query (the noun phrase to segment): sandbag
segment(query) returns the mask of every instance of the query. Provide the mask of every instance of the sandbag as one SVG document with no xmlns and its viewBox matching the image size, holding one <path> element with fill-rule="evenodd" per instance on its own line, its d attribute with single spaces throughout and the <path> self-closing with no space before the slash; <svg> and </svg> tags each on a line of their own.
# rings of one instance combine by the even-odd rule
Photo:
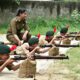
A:
<svg viewBox="0 0 80 80">
<path fill-rule="evenodd" d="M 75 37 L 75 40 L 80 40 L 80 37 Z M 76 36 L 80 36 L 80 33 L 76 35 Z"/>
<path fill-rule="evenodd" d="M 20 66 L 19 71 L 19 75 L 17 75 L 21 78 L 27 78 L 25 77 L 29 78 L 30 76 L 34 76 L 36 72 L 36 61 L 34 60 L 25 60 L 25 62 L 24 60 Z"/>
<path fill-rule="evenodd" d="M 53 46 L 49 51 L 49 56 L 55 56 L 59 54 L 59 48 L 55 46 Z"/>
<path fill-rule="evenodd" d="M 64 40 L 63 38 L 62 44 L 67 45 L 68 45 L 72 42 L 71 41 L 69 38 L 65 38 Z"/>
</svg>

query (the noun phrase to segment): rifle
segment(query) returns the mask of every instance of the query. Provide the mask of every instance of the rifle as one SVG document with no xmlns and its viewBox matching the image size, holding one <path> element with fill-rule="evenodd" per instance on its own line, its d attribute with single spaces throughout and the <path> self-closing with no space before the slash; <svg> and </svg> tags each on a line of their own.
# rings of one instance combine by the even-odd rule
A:
<svg viewBox="0 0 80 80">
<path fill-rule="evenodd" d="M 47 47 L 54 47 L 52 46 L 61 47 L 80 47 L 80 45 L 67 45 L 69 44 L 65 45 L 61 44 L 62 45 L 58 44 L 53 44 L 55 45 L 41 45 L 40 47 L 44 48 Z"/>
<path fill-rule="evenodd" d="M 80 37 L 80 36 L 76 35 L 78 36 L 74 35 L 67 35 L 69 36 L 64 36 L 65 38 L 76 37 Z M 61 36 L 56 36 L 56 38 L 64 38 Z"/>
<path fill-rule="evenodd" d="M 80 32 L 78 32 L 69 32 L 69 34 L 76 34 Z"/>
<path fill-rule="evenodd" d="M 63 54 L 62 55 L 54 56 L 43 56 L 37 55 L 33 56 L 33 59 L 31 60 L 40 59 L 38 60 L 46 59 L 50 59 L 48 60 L 54 59 L 58 60 L 69 59 L 69 57 Z M 14 57 L 10 59 L 17 60 L 24 60 L 28 58 L 26 57 L 24 57 L 20 55 L 16 55 L 18 56 L 12 56 Z M 5 60 L 0 60 L 0 61 L 4 61 Z"/>
<path fill-rule="evenodd" d="M 79 34 L 80 32 L 80 31 L 78 32 L 71 32 L 68 34 Z"/>
<path fill-rule="evenodd" d="M 12 43 L 8 42 L 4 42 L 0 41 L 0 44 L 7 45 L 12 45 Z"/>
<path fill-rule="evenodd" d="M 55 59 L 60 60 L 65 59 L 69 59 L 69 57 L 64 55 L 52 56 L 45 56 L 35 55 L 34 57 L 33 55 L 33 60 L 37 59 L 41 59 L 39 60 L 44 59 Z M 16 55 L 18 56 L 13 56 L 15 57 L 11 59 L 15 60 L 24 60 L 28 58 L 26 57 L 24 57 L 20 55 Z"/>
</svg>

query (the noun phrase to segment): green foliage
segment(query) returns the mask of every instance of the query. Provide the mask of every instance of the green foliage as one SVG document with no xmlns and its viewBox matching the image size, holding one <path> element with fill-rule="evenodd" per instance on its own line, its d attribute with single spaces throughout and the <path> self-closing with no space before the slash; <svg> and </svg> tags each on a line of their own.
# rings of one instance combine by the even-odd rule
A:
<svg viewBox="0 0 80 80">
<path fill-rule="evenodd" d="M 55 18 L 48 18 L 40 17 L 40 16 L 36 18 L 29 18 L 27 21 L 28 24 L 30 28 L 32 34 L 36 35 L 38 33 L 44 34 L 47 30 L 53 30 L 53 29 L 55 25 L 57 29 L 57 33 L 61 28 L 62 27 L 63 27 L 67 25 L 69 25 L 70 26 L 69 31 L 79 31 L 80 29 L 80 15 L 77 10 L 74 10 L 72 13 L 72 15 L 67 17 L 66 16 L 62 16 Z M 2 29 L 6 29 L 8 27 L 8 23 L 4 22 L 6 23 L 0 25 L 0 30 L 1 28 L 3 32 L 2 32 L 3 34 L 5 30 Z"/>
<path fill-rule="evenodd" d="M 72 19 L 75 23 L 75 24 L 80 22 L 80 13 L 76 10 L 75 9 L 72 13 L 71 17 Z"/>
<path fill-rule="evenodd" d="M 4 9 L 7 8 L 14 6 L 20 5 L 20 0 L 0 0 L 0 7 L 2 11 Z"/>
<path fill-rule="evenodd" d="M 58 32 L 61 29 L 61 27 L 63 27 L 69 25 L 70 27 L 69 31 L 75 31 L 76 30 L 76 31 L 79 31 L 80 28 L 80 22 L 79 22 L 79 19 L 75 19 L 74 16 L 71 16 L 71 17 L 66 17 L 65 16 L 63 17 L 62 15 L 61 17 L 57 17 L 57 18 L 50 18 L 50 19 L 46 19 L 42 17 L 39 17 L 37 19 L 30 19 L 28 20 L 28 24 L 32 32 L 34 31 L 34 34 L 36 31 L 38 32 L 40 30 L 41 33 L 44 33 L 42 32 L 43 31 L 45 32 L 46 30 L 45 30 L 46 28 L 49 28 L 49 30 L 53 30 L 54 26 L 56 26 Z M 44 28 L 44 30 L 41 30 L 42 28 Z M 35 30 L 37 30 L 35 31 Z M 73 12 L 74 13 L 74 12 Z M 72 15 L 73 15 L 73 14 Z M 78 17 L 79 18 L 79 17 Z"/>
<path fill-rule="evenodd" d="M 15 0 L 15 1 L 19 6 L 20 4 L 20 0 Z"/>
</svg>

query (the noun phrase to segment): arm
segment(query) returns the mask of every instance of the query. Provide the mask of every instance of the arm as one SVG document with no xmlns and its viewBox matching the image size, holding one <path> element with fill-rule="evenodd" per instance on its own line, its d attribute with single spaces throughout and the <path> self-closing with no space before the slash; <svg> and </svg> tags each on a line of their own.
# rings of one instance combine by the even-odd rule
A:
<svg viewBox="0 0 80 80">
<path fill-rule="evenodd" d="M 19 69 L 20 65 L 19 63 L 18 65 L 14 65 L 10 68 L 15 71 L 15 70 Z"/>
<path fill-rule="evenodd" d="M 23 40 L 26 40 L 26 37 L 29 32 L 29 28 L 26 23 L 25 21 L 24 30 L 25 32 L 23 36 Z"/>
<path fill-rule="evenodd" d="M 26 40 L 26 37 L 28 33 L 27 29 L 23 35 L 23 40 Z"/>
<path fill-rule="evenodd" d="M 20 40 L 16 34 L 14 34 L 15 39 L 19 42 L 20 42 Z"/>
<path fill-rule="evenodd" d="M 28 59 L 32 59 L 35 53 L 37 48 L 34 48 L 30 53 L 28 49 L 29 47 L 29 45 L 25 46 L 24 44 L 23 46 L 21 46 L 25 54 L 27 55 Z"/>
<path fill-rule="evenodd" d="M 48 43 L 51 44 L 55 44 L 55 42 L 53 41 L 57 40 L 57 39 L 53 37 L 53 39 Z"/>
<path fill-rule="evenodd" d="M 21 47 L 25 55 L 26 53 L 26 56 L 29 52 L 29 49 L 28 51 L 29 47 L 28 43 L 23 43 L 25 44 L 21 45 Z"/>
<path fill-rule="evenodd" d="M 45 53 L 46 52 L 51 48 L 49 47 L 45 48 L 41 48 L 38 50 L 36 51 L 39 53 Z"/>
<path fill-rule="evenodd" d="M 7 66 L 13 62 L 15 61 L 13 60 L 9 58 L 9 59 L 0 66 L 0 72 Z"/>
</svg>

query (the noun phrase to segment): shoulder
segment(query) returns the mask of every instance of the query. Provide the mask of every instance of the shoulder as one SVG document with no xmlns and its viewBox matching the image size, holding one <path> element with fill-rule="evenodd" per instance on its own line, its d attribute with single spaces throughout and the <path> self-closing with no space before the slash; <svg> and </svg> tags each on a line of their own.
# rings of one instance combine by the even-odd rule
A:
<svg viewBox="0 0 80 80">
<path fill-rule="evenodd" d="M 39 45 L 43 45 L 49 43 L 45 40 L 45 36 L 44 35 L 41 35 L 40 39 L 39 37 Z"/>
<path fill-rule="evenodd" d="M 26 48 L 29 49 L 29 44 L 27 43 L 25 43 L 21 46 Z"/>
<path fill-rule="evenodd" d="M 11 23 L 13 23 L 17 22 L 17 20 L 15 16 L 11 21 Z"/>
</svg>

